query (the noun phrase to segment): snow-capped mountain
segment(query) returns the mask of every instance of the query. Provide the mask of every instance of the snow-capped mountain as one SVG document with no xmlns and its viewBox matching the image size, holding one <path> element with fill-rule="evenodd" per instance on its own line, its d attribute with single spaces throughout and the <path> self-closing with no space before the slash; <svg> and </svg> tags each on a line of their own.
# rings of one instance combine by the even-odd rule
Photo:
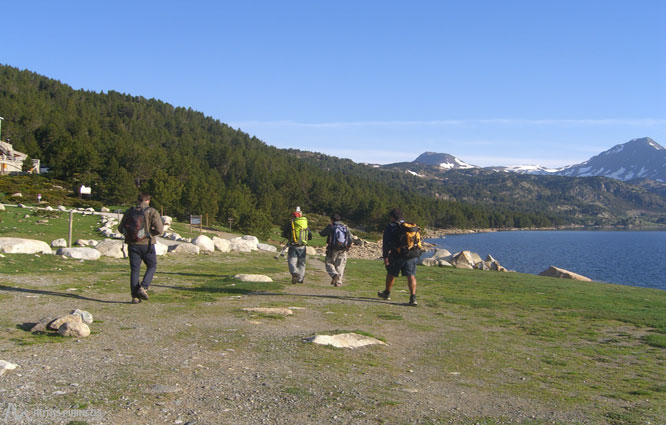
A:
<svg viewBox="0 0 666 425">
<path fill-rule="evenodd" d="M 666 149 L 649 137 L 635 139 L 623 144 L 618 145 L 582 163 L 555 169 L 536 165 L 501 166 L 485 167 L 486 170 L 542 175 L 557 175 L 577 177 L 602 176 L 623 181 L 642 178 L 666 183 Z M 452 155 L 443 153 L 425 152 L 418 157 L 413 163 L 437 166 L 443 170 L 481 168 L 469 164 Z"/>
<path fill-rule="evenodd" d="M 460 169 L 479 168 L 475 166 L 468 164 L 452 155 L 444 153 L 424 152 L 412 162 L 420 164 L 437 166 L 443 169 Z"/>
<path fill-rule="evenodd" d="M 577 177 L 602 176 L 624 181 L 640 178 L 645 178 L 662 182 L 666 182 L 666 149 L 648 137 L 634 139 L 624 144 L 618 145 L 582 163 L 566 167 L 554 174 Z"/>
</svg>

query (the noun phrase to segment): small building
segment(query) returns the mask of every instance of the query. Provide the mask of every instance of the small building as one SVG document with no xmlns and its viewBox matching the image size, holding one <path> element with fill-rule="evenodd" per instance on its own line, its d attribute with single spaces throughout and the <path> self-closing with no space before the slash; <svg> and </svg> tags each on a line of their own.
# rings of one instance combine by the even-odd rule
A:
<svg viewBox="0 0 666 425">
<path fill-rule="evenodd" d="M 22 166 L 23 168 L 23 163 L 28 156 L 27 154 L 14 150 L 12 145 L 8 143 L 0 141 L 0 175 L 19 174 L 23 173 Z M 40 174 L 40 159 L 32 159 L 32 166 L 28 173 Z"/>
</svg>

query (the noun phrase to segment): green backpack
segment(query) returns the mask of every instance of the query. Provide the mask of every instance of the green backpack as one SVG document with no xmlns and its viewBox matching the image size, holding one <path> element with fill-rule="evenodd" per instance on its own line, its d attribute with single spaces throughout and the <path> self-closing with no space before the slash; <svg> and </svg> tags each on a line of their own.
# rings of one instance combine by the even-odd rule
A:
<svg viewBox="0 0 666 425">
<path fill-rule="evenodd" d="M 291 225 L 292 229 L 291 238 L 290 242 L 299 245 L 307 245 L 308 235 L 308 223 L 306 217 L 299 217 L 291 220 Z"/>
</svg>

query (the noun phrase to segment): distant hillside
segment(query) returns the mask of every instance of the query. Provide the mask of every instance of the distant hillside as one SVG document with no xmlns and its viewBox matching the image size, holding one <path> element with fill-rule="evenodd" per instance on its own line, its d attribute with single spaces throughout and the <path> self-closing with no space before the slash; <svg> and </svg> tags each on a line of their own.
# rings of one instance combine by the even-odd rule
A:
<svg viewBox="0 0 666 425">
<path fill-rule="evenodd" d="M 4 117 L 1 134 L 19 150 L 39 159 L 50 171 L 49 175 L 67 182 L 74 188 L 81 184 L 92 186 L 93 199 L 111 204 L 128 204 L 133 202 L 139 189 L 153 193 L 155 204 L 169 214 L 184 218 L 191 214 L 205 214 L 213 221 L 226 223 L 229 217 L 240 230 L 266 235 L 272 223 L 281 223 L 296 205 L 306 211 L 325 215 L 338 211 L 347 221 L 378 230 L 386 221 L 387 212 L 394 207 L 401 207 L 409 217 L 425 226 L 446 227 L 543 226 L 561 223 L 560 217 L 540 212 L 466 204 L 434 197 L 432 190 L 419 178 L 399 172 L 381 170 L 318 154 L 278 149 L 199 112 L 160 101 L 111 91 L 104 93 L 76 90 L 56 80 L 7 66 L 0 66 L 0 115 Z"/>
</svg>

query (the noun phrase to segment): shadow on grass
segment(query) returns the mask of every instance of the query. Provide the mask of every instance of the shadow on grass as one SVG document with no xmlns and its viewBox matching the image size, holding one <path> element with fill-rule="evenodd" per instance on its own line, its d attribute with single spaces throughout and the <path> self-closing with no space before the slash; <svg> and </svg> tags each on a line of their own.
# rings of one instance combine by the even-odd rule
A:
<svg viewBox="0 0 666 425">
<path fill-rule="evenodd" d="M 177 272 L 159 272 L 160 275 L 168 275 L 189 276 L 199 277 L 216 278 L 227 278 L 231 276 L 227 275 L 207 274 L 199 273 Z"/>
<path fill-rule="evenodd" d="M 235 286 L 212 286 L 208 285 L 195 287 L 190 287 L 156 284 L 150 286 L 176 290 L 198 294 L 223 295 L 273 296 L 280 297 L 305 298 L 316 298 L 384 304 L 391 305 L 410 305 L 406 303 L 391 302 L 377 298 L 342 295 L 314 294 L 295 294 L 291 293 L 275 292 L 276 289 L 281 289 L 284 285 L 276 282 L 264 283 L 240 282 L 242 283 L 235 283 Z"/>
<path fill-rule="evenodd" d="M 101 303 L 114 304 L 124 304 L 129 302 L 119 301 L 113 301 L 97 299 L 84 296 L 76 294 L 68 293 L 63 293 L 51 291 L 43 290 L 32 289 L 11 287 L 2 285 L 0 285 L 0 291 L 16 292 L 23 293 L 36 294 L 50 296 L 56 296 L 68 298 L 72 298 L 82 300 L 92 301 Z"/>
</svg>

